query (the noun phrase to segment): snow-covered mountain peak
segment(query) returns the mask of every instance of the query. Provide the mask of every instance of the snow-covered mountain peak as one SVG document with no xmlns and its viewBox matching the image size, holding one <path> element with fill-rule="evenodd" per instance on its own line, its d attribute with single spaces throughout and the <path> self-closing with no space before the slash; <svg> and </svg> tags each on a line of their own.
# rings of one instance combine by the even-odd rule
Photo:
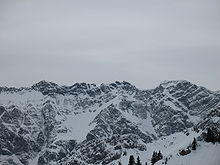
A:
<svg viewBox="0 0 220 165">
<path fill-rule="evenodd" d="M 52 88 L 57 87 L 59 86 L 55 83 L 44 80 L 42 80 L 36 83 L 37 84 L 32 85 L 32 88 Z"/>
<path fill-rule="evenodd" d="M 194 86 L 196 84 L 193 84 L 190 82 L 186 80 L 168 80 L 170 81 L 166 80 L 162 82 L 161 81 L 160 86 L 162 86 L 164 88 L 178 88 L 190 86 Z"/>
<path fill-rule="evenodd" d="M 181 132 L 186 132 L 197 124 L 197 128 L 206 128 L 208 125 L 219 124 L 220 95 L 186 81 L 170 81 L 164 82 L 154 89 L 148 90 L 140 90 L 133 85 L 124 81 L 98 85 L 83 83 L 77 83 L 71 86 L 60 86 L 54 83 L 45 81 L 41 81 L 28 88 L 14 88 L 0 87 L 0 131 L 5 133 L 0 135 L 0 155 L 4 155 L 6 159 L 14 158 L 22 164 L 37 164 L 41 165 L 48 164 L 72 164 L 76 165 L 101 164 L 106 165 L 125 156 L 127 152 L 146 152 L 149 143 L 168 136 Z"/>
</svg>

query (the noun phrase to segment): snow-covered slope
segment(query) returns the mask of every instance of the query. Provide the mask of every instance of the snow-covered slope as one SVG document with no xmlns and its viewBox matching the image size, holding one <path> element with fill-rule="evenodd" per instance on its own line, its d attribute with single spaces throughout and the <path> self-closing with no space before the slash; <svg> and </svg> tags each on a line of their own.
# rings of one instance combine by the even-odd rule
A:
<svg viewBox="0 0 220 165">
<path fill-rule="evenodd" d="M 182 133 L 175 133 L 169 136 L 159 138 L 158 140 L 153 142 L 146 145 L 147 149 L 146 151 L 130 150 L 129 149 L 127 155 L 122 157 L 118 160 L 114 161 L 115 164 L 119 164 L 117 163 L 120 162 L 125 165 L 128 164 L 129 156 L 133 155 L 136 160 L 137 160 L 138 155 L 143 165 L 147 162 L 147 164 L 151 164 L 151 160 L 153 151 L 160 151 L 163 155 L 163 159 L 155 163 L 155 165 L 161 165 L 165 164 L 166 157 L 167 159 L 168 157 L 167 165 L 205 165 L 209 164 L 210 165 L 219 165 L 220 161 L 219 152 L 220 154 L 220 144 L 218 143 L 214 144 L 210 143 L 206 143 L 201 141 L 198 142 L 198 146 L 196 150 L 191 152 L 191 154 L 183 156 L 179 155 L 179 151 L 186 148 L 191 144 L 194 137 L 197 137 L 201 134 L 195 132 L 191 130 L 188 130 L 189 135 L 188 133 L 187 135 L 181 132 Z"/>
<path fill-rule="evenodd" d="M 192 151 L 192 153 L 188 155 L 183 156 L 175 155 L 170 159 L 168 160 L 167 165 L 178 165 L 176 164 L 185 165 L 219 165 L 220 161 L 220 156 L 219 158 L 220 150 L 220 144 L 218 143 L 217 142 L 214 146 L 212 143 L 200 143 L 200 145 L 197 149 L 196 151 Z M 155 165 L 162 165 L 165 160 L 160 160 L 162 161 L 158 161 Z"/>
<path fill-rule="evenodd" d="M 0 161 L 11 162 L 18 164 L 103 164 L 117 163 L 119 160 L 126 161 L 130 153 L 140 154 L 141 159 L 149 159 L 153 151 L 160 149 L 165 154 L 169 154 L 184 145 L 194 137 L 201 135 L 191 131 L 192 126 L 203 130 L 210 125 L 219 125 L 219 121 L 220 97 L 219 93 L 210 91 L 206 88 L 197 86 L 186 81 L 165 81 L 153 90 L 140 90 L 128 82 L 118 82 L 96 86 L 95 84 L 77 83 L 71 86 L 60 86 L 54 83 L 45 81 L 42 81 L 29 88 L 16 88 L 0 87 Z M 185 136 L 184 132 L 190 132 L 189 136 Z"/>
</svg>

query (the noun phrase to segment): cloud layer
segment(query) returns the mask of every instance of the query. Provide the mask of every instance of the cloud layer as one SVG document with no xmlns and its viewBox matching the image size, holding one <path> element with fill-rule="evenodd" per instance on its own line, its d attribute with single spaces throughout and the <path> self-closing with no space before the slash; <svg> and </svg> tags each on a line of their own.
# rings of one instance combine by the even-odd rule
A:
<svg viewBox="0 0 220 165">
<path fill-rule="evenodd" d="M 126 0 L 114 0 L 110 1 L 94 0 L 70 1 L 66 0 L 62 1 L 51 0 L 37 1 L 29 0 L 20 2 L 11 0 L 2 0 L 0 4 L 0 76 L 1 74 L 0 86 L 29 86 L 33 83 L 43 79 L 69 85 L 78 82 L 86 81 L 84 82 L 105 83 L 117 80 L 125 80 L 130 82 L 141 88 L 152 88 L 165 79 L 186 79 L 195 83 L 206 86 L 211 89 L 215 90 L 219 89 L 220 79 L 219 75 L 220 63 L 220 4 L 218 0 L 187 0 L 183 1 L 179 0 L 140 0 L 136 1 Z"/>
</svg>

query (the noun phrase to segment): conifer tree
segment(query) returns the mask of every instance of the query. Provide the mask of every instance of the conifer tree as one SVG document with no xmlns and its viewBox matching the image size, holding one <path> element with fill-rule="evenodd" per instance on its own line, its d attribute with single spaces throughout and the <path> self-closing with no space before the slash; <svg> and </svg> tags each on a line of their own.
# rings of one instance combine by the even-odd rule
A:
<svg viewBox="0 0 220 165">
<path fill-rule="evenodd" d="M 214 141 L 214 134 L 211 128 L 209 128 L 207 129 L 206 142 L 210 142 L 214 143 L 215 139 Z"/>
<path fill-rule="evenodd" d="M 163 156 L 160 150 L 159 153 L 157 155 L 157 159 L 160 160 L 164 157 Z"/>
<path fill-rule="evenodd" d="M 151 159 L 151 164 L 154 165 L 157 161 L 157 152 L 154 151 Z"/>
<path fill-rule="evenodd" d="M 165 163 L 166 164 L 167 164 L 168 158 L 166 156 Z"/>
<path fill-rule="evenodd" d="M 220 143 L 220 131 L 218 134 L 218 138 L 217 139 L 218 143 Z"/>
<path fill-rule="evenodd" d="M 141 165 L 141 164 L 139 156 L 137 157 L 137 161 L 136 165 Z"/>
<path fill-rule="evenodd" d="M 131 155 L 129 159 L 129 164 L 127 165 L 135 165 L 135 160 L 133 155 Z"/>
<path fill-rule="evenodd" d="M 197 144 L 196 138 L 195 137 L 192 143 L 192 150 L 196 150 Z"/>
</svg>

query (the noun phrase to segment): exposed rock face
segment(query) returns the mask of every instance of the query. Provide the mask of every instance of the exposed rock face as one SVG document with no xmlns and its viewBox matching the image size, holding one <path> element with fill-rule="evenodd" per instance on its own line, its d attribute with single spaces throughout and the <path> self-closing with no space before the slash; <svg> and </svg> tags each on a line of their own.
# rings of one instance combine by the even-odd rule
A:
<svg viewBox="0 0 220 165">
<path fill-rule="evenodd" d="M 75 165 L 100 164 L 108 164 L 126 154 L 129 149 L 133 149 L 141 151 L 147 150 L 146 144 L 151 142 L 162 136 L 166 136 L 176 132 L 180 132 L 192 127 L 200 129 L 204 129 L 211 125 L 220 126 L 220 96 L 219 92 L 213 92 L 203 87 L 197 86 L 186 81 L 167 81 L 162 83 L 154 89 L 150 90 L 140 90 L 128 82 L 118 82 L 96 86 L 95 84 L 77 83 L 71 86 L 60 86 L 51 82 L 42 81 L 29 88 L 14 88 L 0 87 L 0 153 L 1 157 L 0 162 L 6 162 L 10 164 L 37 164 L 41 165 L 48 164 L 71 164 Z"/>
</svg>

